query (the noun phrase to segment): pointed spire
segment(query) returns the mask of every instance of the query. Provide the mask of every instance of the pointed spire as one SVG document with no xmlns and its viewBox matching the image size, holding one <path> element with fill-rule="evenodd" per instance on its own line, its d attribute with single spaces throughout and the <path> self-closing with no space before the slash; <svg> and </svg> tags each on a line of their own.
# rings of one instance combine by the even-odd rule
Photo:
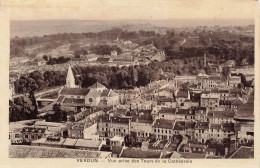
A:
<svg viewBox="0 0 260 168">
<path fill-rule="evenodd" d="M 74 88 L 75 86 L 75 80 L 71 67 L 69 63 L 68 73 L 67 71 L 66 85 L 67 87 Z"/>
</svg>

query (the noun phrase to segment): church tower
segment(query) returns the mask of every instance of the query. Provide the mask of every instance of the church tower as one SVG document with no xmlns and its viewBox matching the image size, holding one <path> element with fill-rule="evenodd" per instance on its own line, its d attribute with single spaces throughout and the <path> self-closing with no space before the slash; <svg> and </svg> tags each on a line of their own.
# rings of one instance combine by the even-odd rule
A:
<svg viewBox="0 0 260 168">
<path fill-rule="evenodd" d="M 75 80 L 70 64 L 68 70 L 67 74 L 66 83 L 66 87 L 73 88 L 77 87 L 76 86 L 75 84 Z"/>
</svg>

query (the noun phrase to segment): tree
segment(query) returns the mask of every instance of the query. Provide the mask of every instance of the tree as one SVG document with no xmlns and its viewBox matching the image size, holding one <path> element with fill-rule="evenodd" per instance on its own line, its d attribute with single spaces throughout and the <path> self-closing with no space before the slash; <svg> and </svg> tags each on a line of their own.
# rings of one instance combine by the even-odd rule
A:
<svg viewBox="0 0 260 168">
<path fill-rule="evenodd" d="M 76 58 L 80 58 L 80 56 L 81 55 L 77 54 L 73 56 Z"/>
<path fill-rule="evenodd" d="M 46 61 L 50 60 L 49 59 L 47 55 L 43 55 L 43 57 L 42 58 Z"/>
</svg>

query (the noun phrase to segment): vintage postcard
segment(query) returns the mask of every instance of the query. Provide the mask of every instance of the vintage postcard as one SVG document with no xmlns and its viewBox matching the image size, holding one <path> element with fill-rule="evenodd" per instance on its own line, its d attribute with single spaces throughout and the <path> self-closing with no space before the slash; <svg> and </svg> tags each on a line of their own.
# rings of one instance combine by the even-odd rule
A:
<svg viewBox="0 0 260 168">
<path fill-rule="evenodd" d="M 196 1 L 186 0 L 79 0 L 72 1 L 63 0 L 11 0 L 1 2 L 0 8 L 1 32 L 0 46 L 1 58 L 1 119 L 1 157 L 0 164 L 4 167 L 144 167 L 259 167 L 259 12 L 259 3 L 254 0 L 200 0 Z"/>
</svg>

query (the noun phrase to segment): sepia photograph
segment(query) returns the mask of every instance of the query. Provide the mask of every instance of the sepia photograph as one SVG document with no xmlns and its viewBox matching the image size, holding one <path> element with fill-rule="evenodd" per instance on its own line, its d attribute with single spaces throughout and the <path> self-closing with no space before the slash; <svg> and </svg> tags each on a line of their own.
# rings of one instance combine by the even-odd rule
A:
<svg viewBox="0 0 260 168">
<path fill-rule="evenodd" d="M 76 1 L 72 3 L 65 1 L 43 1 L 39 3 L 27 1 L 12 1 L 4 6 L 10 8 L 9 65 L 9 111 L 9 123 L 8 158 L 72 158 L 77 162 L 98 162 L 103 159 L 118 163 L 119 159 L 136 159 L 137 163 L 154 163 L 158 159 L 170 163 L 177 159 L 185 163 L 200 159 L 210 160 L 231 159 L 256 159 L 256 144 L 259 140 L 259 134 L 255 137 L 255 127 L 260 128 L 255 123 L 255 97 L 260 94 L 255 92 L 255 68 L 256 12 L 254 6 L 259 4 L 255 1 L 234 1 L 230 3 L 210 1 L 153 1 L 149 2 L 145 0 L 137 1 Z"/>
</svg>

